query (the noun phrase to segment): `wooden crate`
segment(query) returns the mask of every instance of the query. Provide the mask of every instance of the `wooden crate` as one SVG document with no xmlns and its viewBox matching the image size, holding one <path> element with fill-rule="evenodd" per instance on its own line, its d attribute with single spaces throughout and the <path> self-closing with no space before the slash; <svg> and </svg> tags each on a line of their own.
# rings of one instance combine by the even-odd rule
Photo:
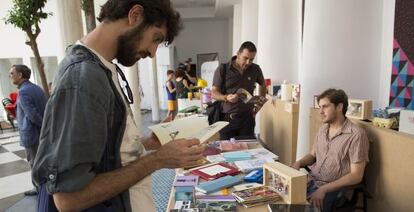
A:
<svg viewBox="0 0 414 212">
<path fill-rule="evenodd" d="M 306 174 L 283 164 L 278 162 L 273 162 L 271 163 L 267 163 L 263 166 L 264 172 L 264 185 L 270 186 L 276 189 L 276 190 L 281 196 L 284 202 L 290 204 L 307 204 L 306 198 L 307 176 Z"/>
<path fill-rule="evenodd" d="M 346 115 L 349 118 L 357 119 L 362 120 L 368 120 L 372 118 L 372 101 L 370 100 L 350 99 L 348 101 L 348 109 Z"/>
</svg>

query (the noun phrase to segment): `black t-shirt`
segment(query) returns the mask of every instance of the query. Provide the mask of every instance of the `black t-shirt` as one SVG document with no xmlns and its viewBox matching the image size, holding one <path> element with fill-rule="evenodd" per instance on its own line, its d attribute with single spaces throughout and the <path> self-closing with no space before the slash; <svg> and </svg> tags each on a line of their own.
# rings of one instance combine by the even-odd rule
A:
<svg viewBox="0 0 414 212">
<path fill-rule="evenodd" d="M 217 87 L 222 94 L 234 94 L 240 88 L 246 89 L 249 93 L 253 94 L 256 81 L 259 85 L 263 85 L 264 79 L 262 71 L 260 67 L 256 64 L 251 64 L 242 74 L 232 65 L 237 57 L 234 56 L 230 62 L 225 65 L 221 64 L 217 69 L 214 74 L 213 81 L 213 86 Z M 232 103 L 226 102 L 222 104 L 223 113 L 234 113 L 251 112 L 254 105 L 248 105 L 243 102 L 240 99 L 237 103 Z M 220 73 L 226 66 L 225 75 L 225 91 L 221 90 L 223 80 Z"/>
</svg>

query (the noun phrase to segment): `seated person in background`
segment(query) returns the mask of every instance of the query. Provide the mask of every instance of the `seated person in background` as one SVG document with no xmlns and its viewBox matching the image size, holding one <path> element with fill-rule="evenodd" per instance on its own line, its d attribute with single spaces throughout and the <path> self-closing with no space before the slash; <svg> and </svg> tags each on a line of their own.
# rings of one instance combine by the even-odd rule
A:
<svg viewBox="0 0 414 212">
<path fill-rule="evenodd" d="M 184 71 L 179 69 L 175 72 L 176 82 L 176 95 L 177 99 L 185 99 L 188 97 L 188 93 L 191 89 L 188 78 L 186 76 Z"/>
<path fill-rule="evenodd" d="M 301 159 L 295 162 L 292 167 L 298 169 L 309 166 L 311 171 L 308 177 L 307 195 L 310 203 L 324 211 L 330 211 L 334 208 L 333 203 L 340 189 L 346 186 L 354 185 L 360 183 L 363 177 L 366 164 L 369 160 L 368 158 L 369 142 L 365 131 L 351 122 L 345 115 L 348 107 L 348 98 L 344 91 L 339 89 L 328 89 L 318 96 L 318 103 L 320 107 L 320 113 L 322 121 L 325 124 L 320 128 L 315 140 L 312 151 Z"/>
</svg>

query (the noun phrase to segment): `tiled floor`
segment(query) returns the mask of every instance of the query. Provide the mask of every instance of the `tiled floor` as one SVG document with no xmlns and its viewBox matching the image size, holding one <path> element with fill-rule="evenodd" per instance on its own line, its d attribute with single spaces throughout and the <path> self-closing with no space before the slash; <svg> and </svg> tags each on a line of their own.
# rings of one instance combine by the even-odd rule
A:
<svg viewBox="0 0 414 212">
<path fill-rule="evenodd" d="M 31 212 L 36 210 L 36 197 L 28 197 L 24 198 L 23 192 L 33 188 L 31 181 L 30 168 L 26 160 L 25 161 L 26 155 L 24 148 L 19 145 L 18 131 L 6 130 L 2 133 L 0 133 L 0 211 L 14 211 L 18 212 L 22 211 L 27 212 Z M 149 134 L 148 126 L 152 125 L 153 123 L 151 119 L 151 113 L 144 113 L 142 116 L 142 127 L 144 130 L 144 136 Z M 161 120 L 167 114 L 164 110 L 160 112 Z M 167 203 L 159 203 L 163 205 Z M 170 188 L 170 185 L 166 186 Z"/>
</svg>

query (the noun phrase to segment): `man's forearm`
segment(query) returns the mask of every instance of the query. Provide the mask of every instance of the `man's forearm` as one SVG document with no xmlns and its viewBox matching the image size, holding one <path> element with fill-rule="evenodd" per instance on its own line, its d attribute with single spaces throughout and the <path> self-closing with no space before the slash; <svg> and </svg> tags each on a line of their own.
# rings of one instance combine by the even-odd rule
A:
<svg viewBox="0 0 414 212">
<path fill-rule="evenodd" d="M 308 154 L 303 157 L 303 158 L 296 162 L 299 163 L 301 169 L 302 168 L 303 168 L 310 165 L 314 164 L 316 161 L 316 159 L 312 154 Z"/>
<path fill-rule="evenodd" d="M 156 157 L 154 153 L 153 153 L 143 157 L 127 166 L 118 169 L 110 172 L 99 174 L 91 181 L 91 183 L 81 190 L 76 192 L 66 193 L 60 192 L 53 195 L 54 200 L 58 210 L 61 211 L 79 211 L 85 209 L 109 199 L 124 191 L 156 170 L 163 168 L 160 162 Z"/>
<path fill-rule="evenodd" d="M 326 184 L 321 187 L 322 188 L 327 192 L 337 191 L 338 190 L 346 186 L 349 186 L 357 184 L 360 182 L 361 182 L 362 178 L 356 174 L 350 173 L 346 175 L 345 175 L 337 180 L 330 183 Z"/>
<path fill-rule="evenodd" d="M 213 99 L 220 101 L 226 101 L 226 95 L 224 95 L 218 91 L 212 91 L 212 95 Z"/>
</svg>

